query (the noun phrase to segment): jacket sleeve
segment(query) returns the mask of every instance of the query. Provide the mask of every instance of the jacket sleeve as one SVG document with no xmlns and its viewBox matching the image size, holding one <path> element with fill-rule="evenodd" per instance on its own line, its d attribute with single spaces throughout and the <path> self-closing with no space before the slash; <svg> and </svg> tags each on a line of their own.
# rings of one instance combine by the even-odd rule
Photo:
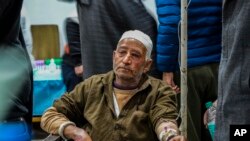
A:
<svg viewBox="0 0 250 141">
<path fill-rule="evenodd" d="M 70 120 L 63 114 L 58 112 L 56 108 L 55 107 L 51 107 L 47 109 L 44 113 L 41 118 L 41 122 L 40 125 L 43 130 L 51 134 L 58 135 L 58 130 L 61 124 Z"/>
<path fill-rule="evenodd" d="M 42 129 L 43 129 L 49 133 L 56 134 L 58 134 L 58 130 L 60 126 L 63 122 L 69 121 L 73 122 L 77 125 L 76 126 L 80 127 L 86 122 L 83 117 L 82 112 L 83 114 L 84 105 L 85 101 L 84 100 L 84 91 L 85 83 L 80 83 L 80 84 L 76 86 L 74 90 L 69 93 L 65 93 L 60 99 L 54 101 L 53 106 L 53 107 L 48 109 L 42 116 L 41 121 L 41 125 Z"/>
<path fill-rule="evenodd" d="M 157 66 L 158 69 L 163 72 L 174 72 L 178 66 L 178 60 L 179 42 L 178 27 L 180 20 L 180 1 L 176 0 L 156 0 L 157 13 L 159 22 L 156 50 Z"/>
<path fill-rule="evenodd" d="M 164 85 L 162 81 L 160 85 L 159 83 L 158 93 L 156 97 L 155 101 L 151 109 L 149 114 L 151 122 L 152 123 L 154 128 L 157 128 L 161 122 L 160 120 L 164 121 L 165 122 L 169 122 L 176 123 L 176 120 L 178 115 L 177 106 L 176 95 L 174 91 L 168 86 Z"/>
</svg>

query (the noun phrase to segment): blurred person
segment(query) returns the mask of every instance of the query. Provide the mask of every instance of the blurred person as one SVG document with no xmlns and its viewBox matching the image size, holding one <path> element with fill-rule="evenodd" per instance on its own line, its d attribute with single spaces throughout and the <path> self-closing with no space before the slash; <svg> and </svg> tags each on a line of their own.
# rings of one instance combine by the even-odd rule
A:
<svg viewBox="0 0 250 141">
<path fill-rule="evenodd" d="M 150 56 L 152 49 L 152 42 L 149 36 L 138 30 L 131 30 L 124 33 L 118 42 L 116 50 L 113 53 L 113 70 L 104 74 L 95 75 L 85 80 L 74 88 L 75 89 L 69 93 L 64 94 L 62 97 L 54 102 L 53 106 L 46 110 L 41 119 L 41 127 L 46 131 L 50 133 L 59 135 L 65 139 L 72 139 L 75 141 L 90 141 L 101 140 L 105 141 L 116 140 L 151 141 L 184 141 L 185 139 L 179 135 L 178 128 L 175 120 L 177 115 L 174 91 L 160 80 L 149 76 L 145 73 L 149 71 L 152 60 Z"/>
<path fill-rule="evenodd" d="M 32 53 L 33 43 L 32 39 L 31 28 L 29 18 L 26 10 L 25 7 L 22 7 L 21 12 L 20 24 L 22 31 L 26 47 L 27 51 L 29 55 L 29 57 L 31 61 L 32 67 L 35 67 L 35 59 Z"/>
<path fill-rule="evenodd" d="M 66 89 L 68 93 L 69 92 L 72 91 L 75 86 L 80 82 L 82 81 L 83 71 L 84 73 L 83 66 L 81 60 L 81 52 L 79 26 L 79 22 L 78 17 L 68 17 L 70 18 L 66 18 L 65 23 L 66 35 L 68 44 L 65 45 L 65 51 L 63 56 L 62 67 L 62 75 L 64 83 L 66 85 Z"/>
<path fill-rule="evenodd" d="M 221 26 L 222 0 L 211 0 L 209 1 L 197 0 L 195 1 L 190 1 L 188 8 L 188 27 L 187 32 L 188 30 L 187 66 L 188 64 L 187 79 L 188 90 L 187 99 L 187 105 L 188 111 L 187 116 L 187 132 L 188 140 L 193 141 L 202 141 L 211 140 L 210 136 L 203 123 L 203 115 L 206 109 L 205 104 L 206 102 L 215 100 L 217 98 L 218 72 L 218 67 L 220 59 L 221 49 Z M 156 52 L 157 60 L 157 67 L 163 74 L 163 80 L 168 84 L 179 94 L 180 90 L 179 86 L 180 82 L 179 62 L 180 58 L 180 45 L 179 40 L 180 23 L 181 9 L 180 4 L 181 0 L 156 0 L 157 11 L 159 23 L 157 39 L 157 54 Z"/>
<path fill-rule="evenodd" d="M 32 76 L 32 69 L 28 54 L 25 45 L 20 26 L 20 13 L 22 6 L 23 0 L 0 0 L 0 57 L 1 55 L 0 64 L 0 125 L 0 141 L 27 141 L 31 140 L 31 134 L 32 112 L 32 91 L 33 87 Z"/>
<path fill-rule="evenodd" d="M 93 75 L 107 72 L 112 69 L 112 54 L 115 49 L 116 44 L 120 37 L 124 32 L 128 30 L 137 29 L 142 31 L 149 35 L 153 41 L 153 43 L 155 46 L 157 30 L 156 22 L 152 16 L 148 12 L 140 0 L 133 0 L 129 1 L 123 0 L 77 0 L 77 7 L 80 26 L 80 32 L 82 53 L 82 63 L 85 69 L 83 77 L 87 78 Z M 155 63 L 153 63 L 152 68 L 149 73 L 153 76 L 160 78 L 159 73 L 156 69 Z M 154 47 L 152 57 L 155 61 L 155 49 Z M 58 0 L 61 1 L 75 1 L 73 0 Z"/>
<path fill-rule="evenodd" d="M 250 33 L 250 0 L 245 0 L 235 1 L 223 0 L 222 33 L 222 53 L 219 71 L 218 99 L 217 102 L 216 126 L 215 135 L 215 141 L 230 141 L 230 125 L 250 125 L 250 112 L 249 114 L 250 108 L 250 39 L 249 41 Z"/>
</svg>

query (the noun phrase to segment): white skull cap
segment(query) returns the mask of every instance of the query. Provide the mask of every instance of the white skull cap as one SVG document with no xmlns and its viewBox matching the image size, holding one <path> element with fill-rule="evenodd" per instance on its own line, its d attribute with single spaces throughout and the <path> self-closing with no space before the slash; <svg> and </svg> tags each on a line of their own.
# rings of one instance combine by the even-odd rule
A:
<svg viewBox="0 0 250 141">
<path fill-rule="evenodd" d="M 123 40 L 124 39 L 128 38 L 132 38 L 137 40 L 142 43 L 147 50 L 147 56 L 145 57 L 150 58 L 151 58 L 150 55 L 151 57 L 152 48 L 153 46 L 152 41 L 148 35 L 138 30 L 131 30 L 124 32 L 119 41 L 119 42 Z"/>
</svg>

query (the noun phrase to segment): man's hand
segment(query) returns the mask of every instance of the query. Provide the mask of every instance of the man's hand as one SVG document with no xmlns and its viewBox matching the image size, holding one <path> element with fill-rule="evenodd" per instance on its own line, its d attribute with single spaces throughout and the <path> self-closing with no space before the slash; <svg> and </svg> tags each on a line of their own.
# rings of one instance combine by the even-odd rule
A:
<svg viewBox="0 0 250 141">
<path fill-rule="evenodd" d="M 91 137 L 89 136 L 87 132 L 84 131 L 84 130 L 73 125 L 71 125 L 67 126 L 64 130 L 64 136 L 75 141 L 92 141 Z"/>
<path fill-rule="evenodd" d="M 82 77 L 84 70 L 83 65 L 78 66 L 74 67 L 75 74 L 80 77 Z"/>
<path fill-rule="evenodd" d="M 184 138 L 186 137 L 179 135 L 177 136 L 176 136 L 169 140 L 170 141 L 186 141 L 188 140 Z"/>
<path fill-rule="evenodd" d="M 206 110 L 203 116 L 203 122 L 206 127 L 207 127 L 208 121 L 208 110 Z M 217 100 L 216 100 L 213 102 L 213 106 L 216 107 L 217 107 Z"/>
<path fill-rule="evenodd" d="M 163 77 L 162 78 L 165 83 L 166 81 L 166 84 L 170 85 L 170 86 L 176 93 L 180 93 L 180 88 L 176 85 L 175 84 L 173 80 L 174 76 L 173 72 L 163 72 Z"/>
</svg>

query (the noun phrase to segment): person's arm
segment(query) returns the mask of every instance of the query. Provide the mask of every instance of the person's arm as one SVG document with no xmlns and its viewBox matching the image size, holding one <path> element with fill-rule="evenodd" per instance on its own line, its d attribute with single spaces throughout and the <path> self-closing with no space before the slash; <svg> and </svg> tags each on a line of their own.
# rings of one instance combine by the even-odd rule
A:
<svg viewBox="0 0 250 141">
<path fill-rule="evenodd" d="M 84 70 L 83 65 L 78 65 L 80 66 L 75 66 L 74 69 L 75 73 L 77 76 L 82 77 L 84 72 Z"/>
<path fill-rule="evenodd" d="M 82 65 L 81 58 L 81 52 L 80 37 L 79 24 L 78 17 L 71 17 L 67 18 L 65 22 L 66 22 L 66 27 L 65 25 L 66 31 L 66 35 L 68 43 L 69 49 L 69 54 L 72 59 L 72 63 L 73 63 L 75 67 L 78 66 Z"/>
<path fill-rule="evenodd" d="M 91 139 L 89 135 L 82 129 L 76 126 L 74 122 L 70 121 L 64 114 L 57 112 L 57 111 L 55 107 L 50 107 L 50 108 L 46 110 L 41 119 L 41 128 L 47 132 L 55 135 L 59 135 L 64 139 L 72 139 L 75 141 L 91 141 Z"/>
<path fill-rule="evenodd" d="M 66 19 L 66 33 L 68 42 L 69 50 L 69 54 L 71 58 L 71 60 L 74 66 L 74 70 L 76 75 L 80 77 L 82 77 L 84 70 L 81 59 L 81 51 L 80 40 L 79 23 L 78 17 L 70 17 Z"/>
<path fill-rule="evenodd" d="M 64 139 L 73 139 L 75 141 L 92 141 L 91 137 L 90 137 L 86 131 L 81 128 L 75 126 L 70 124 L 71 125 L 66 126 L 63 131 L 63 135 L 60 136 L 64 136 Z"/>
<path fill-rule="evenodd" d="M 164 141 L 172 138 L 178 135 L 179 133 L 178 128 L 176 122 L 164 120 L 165 119 L 160 119 L 157 123 L 156 131 L 155 131 L 157 135 L 159 140 L 162 141 Z"/>
<path fill-rule="evenodd" d="M 208 123 L 208 110 L 206 110 L 203 116 L 203 122 L 206 127 Z M 213 102 L 213 106 L 216 107 L 217 107 L 217 99 Z"/>
<path fill-rule="evenodd" d="M 156 134 L 157 134 L 159 141 L 185 141 L 184 137 L 180 136 L 176 119 L 177 119 L 178 115 L 177 109 L 176 106 L 177 105 L 176 96 L 175 92 L 168 86 L 161 82 L 161 83 L 158 88 L 157 98 L 154 105 L 153 106 L 150 113 L 150 118 L 152 122 Z"/>
<path fill-rule="evenodd" d="M 174 73 L 172 72 L 163 72 L 162 80 L 172 88 L 176 93 L 180 93 L 180 89 L 179 86 L 176 85 L 174 81 Z"/>
<path fill-rule="evenodd" d="M 177 1 L 156 0 L 157 12 L 159 24 L 158 31 L 156 48 L 157 48 L 156 58 L 157 63 L 157 67 L 159 71 L 163 72 L 163 81 L 172 87 L 177 93 L 180 91 L 178 86 L 174 83 L 173 79 L 174 77 L 174 73 L 178 67 L 178 61 L 179 45 L 179 41 L 178 36 L 179 38 L 179 32 L 178 27 L 180 19 L 180 3 L 181 2 Z"/>
<path fill-rule="evenodd" d="M 82 129 L 81 129 L 77 127 L 82 127 L 85 123 L 85 122 L 84 118 L 81 113 L 83 112 L 85 100 L 84 97 L 86 93 L 87 96 L 88 92 L 83 91 L 88 88 L 88 84 L 87 79 L 86 81 L 78 85 L 74 88 L 74 90 L 69 93 L 65 93 L 61 98 L 54 101 L 53 106 L 46 110 L 43 114 L 41 118 L 41 128 L 47 132 L 52 134 L 59 135 L 64 138 L 79 138 L 79 136 L 83 138 L 84 138 L 88 137 L 87 133 Z M 76 129 L 69 132 L 69 131 L 67 127 L 70 127 Z M 88 141 L 90 140 L 86 140 L 84 141 Z"/>
<path fill-rule="evenodd" d="M 70 122 L 70 121 L 64 114 L 57 112 L 56 108 L 55 107 L 51 107 L 47 109 L 43 114 L 41 118 L 41 128 L 45 131 L 52 134 L 59 135 L 59 131 L 60 125 L 64 124 L 62 123 Z M 73 122 L 70 123 L 74 124 Z"/>
<path fill-rule="evenodd" d="M 179 130 L 178 129 L 177 123 L 172 121 L 167 121 L 163 119 L 160 119 L 157 124 L 158 124 L 158 127 L 156 127 L 156 131 L 155 131 L 158 137 L 159 141 L 186 141 L 185 137 L 181 135 L 180 134 Z"/>
</svg>

